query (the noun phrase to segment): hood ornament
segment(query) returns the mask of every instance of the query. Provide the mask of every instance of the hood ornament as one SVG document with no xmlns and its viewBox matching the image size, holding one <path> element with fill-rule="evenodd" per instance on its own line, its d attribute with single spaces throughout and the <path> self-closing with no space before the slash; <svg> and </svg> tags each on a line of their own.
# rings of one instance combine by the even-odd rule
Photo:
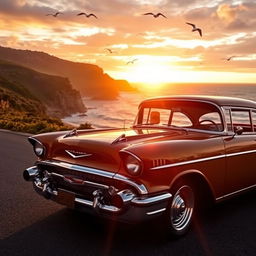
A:
<svg viewBox="0 0 256 256">
<path fill-rule="evenodd" d="M 84 153 L 86 152 L 81 152 L 70 150 L 65 150 L 65 152 L 71 156 L 71 157 L 76 159 L 77 158 L 87 157 L 92 155 L 93 154 Z"/>
<path fill-rule="evenodd" d="M 115 144 L 119 142 L 126 141 L 127 141 L 127 138 L 125 134 L 126 133 L 122 134 L 114 140 L 111 144 Z"/>
<path fill-rule="evenodd" d="M 77 129 L 76 128 L 70 131 L 66 134 L 65 134 L 63 138 L 65 138 L 75 136 L 77 135 Z"/>
</svg>

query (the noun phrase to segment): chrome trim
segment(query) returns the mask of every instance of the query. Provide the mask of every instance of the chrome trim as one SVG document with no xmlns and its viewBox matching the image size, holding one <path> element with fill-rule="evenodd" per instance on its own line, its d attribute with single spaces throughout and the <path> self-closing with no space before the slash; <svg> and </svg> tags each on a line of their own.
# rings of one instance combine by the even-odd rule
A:
<svg viewBox="0 0 256 256">
<path fill-rule="evenodd" d="M 111 143 L 112 145 L 117 143 L 120 142 L 127 141 L 127 138 L 124 132 L 123 134 L 122 134 L 118 137 Z"/>
<path fill-rule="evenodd" d="M 83 166 L 70 164 L 63 162 L 58 162 L 46 160 L 47 161 L 44 161 L 38 162 L 43 164 L 56 166 L 64 168 L 73 169 L 73 170 L 85 173 L 87 173 L 104 177 L 117 180 L 122 181 L 136 188 L 139 193 L 143 195 L 148 194 L 148 191 L 146 187 L 142 184 L 138 184 L 126 177 L 122 175 L 108 172 L 106 171 L 101 170 Z"/>
<path fill-rule="evenodd" d="M 108 178 L 113 178 L 114 174 L 115 173 L 110 173 L 105 171 L 83 166 L 71 164 L 64 162 L 59 162 L 47 160 L 46 161 L 42 161 L 38 163 L 43 163 L 43 164 L 56 166 L 69 169 L 73 169 L 73 170 L 81 172 L 95 175 L 100 176 L 102 176 Z"/>
<path fill-rule="evenodd" d="M 170 168 L 183 165 L 191 164 L 199 162 L 207 161 L 212 160 L 223 158 L 225 158 L 226 155 L 218 155 L 220 156 L 215 156 L 211 157 L 203 158 L 192 160 L 186 161 L 175 163 L 159 166 L 151 168 L 149 169 L 152 170 L 156 170 L 166 168 Z"/>
<path fill-rule="evenodd" d="M 78 135 L 77 130 L 77 128 L 74 128 L 74 129 L 65 134 L 63 137 L 64 138 L 75 136 L 77 136 Z"/>
<path fill-rule="evenodd" d="M 40 180 L 36 180 L 33 182 L 36 187 L 41 190 L 42 190 L 42 193 L 46 188 L 49 193 L 55 196 L 59 195 L 58 194 L 57 190 L 47 189 L 47 186 L 48 188 L 48 184 L 43 184 Z"/>
<path fill-rule="evenodd" d="M 166 200 L 172 197 L 172 194 L 168 193 L 164 193 L 166 194 L 163 194 L 151 197 L 145 198 L 135 198 L 132 200 L 132 204 L 133 202 L 134 204 L 144 206 L 142 205 L 152 204 L 156 203 L 160 201 Z"/>
<path fill-rule="evenodd" d="M 29 168 L 28 167 L 25 171 L 24 169 L 23 176 L 23 177 L 26 181 L 30 181 L 36 177 L 39 173 L 37 166 L 33 166 Z"/>
<path fill-rule="evenodd" d="M 100 205 L 98 205 L 100 209 L 111 212 L 115 212 L 116 213 L 120 211 L 121 209 L 114 206 L 111 206 L 99 204 Z M 75 202 L 88 206 L 93 207 L 93 202 L 91 201 L 79 198 L 75 198 Z"/>
<path fill-rule="evenodd" d="M 157 214 L 165 211 L 166 209 L 167 208 L 163 208 L 155 211 L 145 213 L 150 216 L 151 215 Z"/>
<path fill-rule="evenodd" d="M 196 159 L 187 161 L 183 161 L 181 162 L 164 165 L 151 168 L 149 169 L 151 170 L 155 170 L 167 168 L 170 168 L 183 165 L 191 164 L 205 161 L 214 160 L 222 158 L 231 157 L 246 154 L 256 153 L 256 150 L 249 150 L 251 151 L 246 151 L 234 153 L 219 155 L 214 156 L 210 157 Z"/>
<path fill-rule="evenodd" d="M 41 157 L 45 155 L 46 153 L 46 147 L 43 145 L 44 144 L 35 138 L 33 137 L 28 137 L 28 141 L 32 144 L 33 148 L 33 150 L 35 154 L 37 157 Z M 39 156 L 36 154 L 35 149 L 35 143 L 36 143 L 40 144 L 43 148 L 43 154 Z"/>
<path fill-rule="evenodd" d="M 143 195 L 148 194 L 148 191 L 146 187 L 142 184 L 138 184 L 133 181 L 130 179 L 124 176 L 119 174 L 114 174 L 116 175 L 112 178 L 116 180 L 122 181 L 136 188 L 139 192 L 139 193 Z"/>
<path fill-rule="evenodd" d="M 75 202 L 79 203 L 89 206 L 93 207 L 91 206 L 93 206 L 93 202 L 88 200 L 79 198 L 75 198 Z"/>
<path fill-rule="evenodd" d="M 95 186 L 108 189 L 109 187 L 109 186 L 98 183 L 93 182 L 85 180 L 84 179 L 84 184 L 92 185 Z M 65 177 L 64 175 L 58 174 L 54 172 L 50 173 L 49 174 L 60 177 L 64 179 Z"/>
<path fill-rule="evenodd" d="M 125 153 L 129 154 L 135 158 L 142 164 L 142 161 L 138 156 L 131 152 L 124 149 L 125 150 L 120 150 L 120 153 Z"/>
<path fill-rule="evenodd" d="M 250 150 L 248 151 L 239 152 L 235 153 L 231 153 L 226 155 L 227 157 L 231 157 L 240 155 L 247 154 L 256 153 L 256 150 Z"/>
<path fill-rule="evenodd" d="M 246 188 L 241 189 L 237 191 L 224 195 L 220 197 L 216 198 L 216 202 L 217 201 L 224 199 L 224 198 L 229 197 L 242 192 L 255 188 L 256 188 L 256 184 L 251 186 L 250 186 Z"/>
<path fill-rule="evenodd" d="M 73 154 L 76 153 L 80 153 L 80 152 L 76 152 L 67 150 L 64 151 L 71 156 L 71 157 L 75 159 L 85 157 L 93 155 L 92 154 L 82 153 L 81 151 L 82 154 L 78 155 Z"/>
</svg>

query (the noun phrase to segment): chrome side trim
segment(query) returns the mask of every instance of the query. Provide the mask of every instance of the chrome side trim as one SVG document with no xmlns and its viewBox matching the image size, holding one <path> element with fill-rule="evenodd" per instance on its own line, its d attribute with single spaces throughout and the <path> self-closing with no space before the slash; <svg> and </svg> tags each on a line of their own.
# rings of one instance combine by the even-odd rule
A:
<svg viewBox="0 0 256 256">
<path fill-rule="evenodd" d="M 151 215 L 152 215 L 163 212 L 167 209 L 165 208 L 160 209 L 155 211 L 145 213 L 150 216 Z"/>
<path fill-rule="evenodd" d="M 190 164 L 207 161 L 214 160 L 222 158 L 230 157 L 247 154 L 256 153 L 256 150 L 249 150 L 251 151 L 246 151 L 234 153 L 219 155 L 214 156 L 210 157 L 196 159 L 187 161 L 183 161 L 181 162 L 164 165 L 151 168 L 149 169 L 152 170 L 156 170 L 166 168 L 170 168 L 178 166 Z"/>
<path fill-rule="evenodd" d="M 148 191 L 146 187 L 142 184 L 138 184 L 126 177 L 122 175 L 108 172 L 106 171 L 101 170 L 83 166 L 70 164 L 63 162 L 48 161 L 50 160 L 46 161 L 39 162 L 47 165 L 51 165 L 60 167 L 70 169 L 81 172 L 95 175 L 117 180 L 122 181 L 132 186 L 137 189 L 138 192 L 143 195 L 146 194 L 148 194 Z"/>
<path fill-rule="evenodd" d="M 224 199 L 224 198 L 232 196 L 237 194 L 251 189 L 256 188 L 256 184 L 251 186 L 250 186 L 246 188 L 241 189 L 237 191 L 230 193 L 220 197 L 216 198 L 216 202 L 217 201 Z"/>
<path fill-rule="evenodd" d="M 249 150 L 251 151 L 246 151 L 234 153 L 231 153 L 226 155 L 227 157 L 231 157 L 245 154 L 256 153 L 256 150 Z"/>
<path fill-rule="evenodd" d="M 175 163 L 169 164 L 164 165 L 151 168 L 150 170 L 156 170 L 166 168 L 170 168 L 183 165 L 191 164 L 199 162 L 207 161 L 212 160 L 223 158 L 225 158 L 226 155 L 218 155 L 220 156 L 215 156 L 211 157 L 203 158 L 192 160 Z"/>
<path fill-rule="evenodd" d="M 135 198 L 132 200 L 132 204 L 133 203 L 137 205 L 143 206 L 144 205 L 152 204 L 156 203 L 160 201 L 166 200 L 172 197 L 172 194 L 168 193 L 164 193 L 166 194 L 163 194 L 147 198 L 142 199 L 140 198 Z"/>
</svg>

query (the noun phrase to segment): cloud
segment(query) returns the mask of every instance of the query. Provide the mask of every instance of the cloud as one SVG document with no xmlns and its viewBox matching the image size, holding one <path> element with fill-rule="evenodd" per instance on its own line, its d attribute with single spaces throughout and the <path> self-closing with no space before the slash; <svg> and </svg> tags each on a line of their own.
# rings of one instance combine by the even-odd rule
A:
<svg viewBox="0 0 256 256">
<path fill-rule="evenodd" d="M 216 12 L 218 17 L 222 20 L 223 20 L 228 23 L 231 23 L 235 21 L 239 13 L 239 12 L 248 10 L 245 5 L 232 6 L 228 4 L 220 4 Z"/>
</svg>

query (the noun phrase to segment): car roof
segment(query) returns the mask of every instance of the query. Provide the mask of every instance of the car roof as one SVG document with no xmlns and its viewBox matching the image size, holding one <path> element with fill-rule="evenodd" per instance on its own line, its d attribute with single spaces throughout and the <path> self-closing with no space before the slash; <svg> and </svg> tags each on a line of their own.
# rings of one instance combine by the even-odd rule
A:
<svg viewBox="0 0 256 256">
<path fill-rule="evenodd" d="M 152 101 L 164 101 L 173 100 L 190 101 L 207 102 L 221 106 L 242 107 L 252 108 L 256 108 L 256 102 L 249 100 L 240 98 L 232 97 L 216 96 L 196 95 L 179 95 L 175 96 L 163 96 L 151 98 L 146 100 L 142 101 L 140 105 L 145 103 L 147 102 L 148 103 Z"/>
</svg>

